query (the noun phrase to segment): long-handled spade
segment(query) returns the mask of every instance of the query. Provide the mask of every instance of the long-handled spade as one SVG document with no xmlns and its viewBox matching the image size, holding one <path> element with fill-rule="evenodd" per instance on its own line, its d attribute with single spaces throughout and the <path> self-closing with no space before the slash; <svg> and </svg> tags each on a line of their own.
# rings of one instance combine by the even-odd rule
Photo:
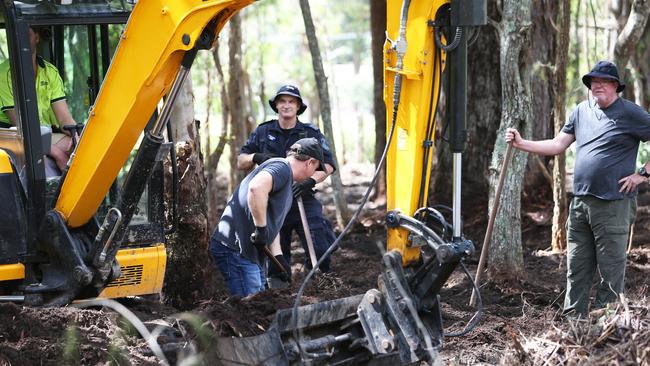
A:
<svg viewBox="0 0 650 366">
<path fill-rule="evenodd" d="M 300 195 L 297 199 L 298 206 L 302 224 L 304 233 L 306 240 L 311 264 L 313 269 L 316 267 L 317 259 L 310 230 L 302 198 Z"/>
<path fill-rule="evenodd" d="M 494 225 L 495 219 L 500 203 L 500 199 L 507 170 L 511 159 L 512 151 L 512 144 L 508 143 L 504 159 L 500 173 L 492 209 L 490 213 L 489 219 L 479 261 L 479 262 L 475 278 L 476 289 L 480 286 L 481 278 L 485 268 L 488 251 Z M 470 298 L 470 306 L 475 306 L 476 302 L 476 290 L 474 289 Z"/>
</svg>

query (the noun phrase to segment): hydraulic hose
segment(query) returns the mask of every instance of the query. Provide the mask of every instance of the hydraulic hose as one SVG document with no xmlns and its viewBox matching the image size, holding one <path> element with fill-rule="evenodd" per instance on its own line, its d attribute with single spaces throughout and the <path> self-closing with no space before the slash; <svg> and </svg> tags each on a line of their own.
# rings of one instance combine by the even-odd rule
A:
<svg viewBox="0 0 650 366">
<path fill-rule="evenodd" d="M 463 261 L 461 261 L 460 264 L 465 274 L 472 284 L 474 290 L 477 295 L 477 309 L 474 315 L 466 325 L 462 331 L 453 333 L 444 333 L 443 336 L 448 337 L 457 337 L 465 335 L 474 329 L 480 321 L 482 314 L 482 310 L 483 306 L 479 288 L 466 267 Z"/>
<path fill-rule="evenodd" d="M 452 42 L 446 45 L 442 44 L 441 35 L 440 37 L 439 27 L 435 27 L 435 33 L 434 31 L 435 36 L 435 40 L 438 47 L 444 51 L 447 52 L 453 51 L 459 45 L 462 35 L 463 31 L 463 27 L 457 27 Z"/>
<path fill-rule="evenodd" d="M 313 267 L 302 282 L 297 294 L 292 310 L 291 323 L 293 330 L 293 336 L 295 340 L 302 359 L 302 357 L 311 355 L 303 349 L 299 341 L 298 318 L 298 309 L 301 303 L 301 298 L 307 285 L 312 278 L 323 261 L 331 255 L 340 245 L 341 239 L 348 233 L 362 211 L 375 184 L 382 167 L 385 163 L 386 156 L 392 141 L 396 124 L 397 116 L 401 93 L 402 78 L 403 60 L 407 48 L 406 37 L 406 25 L 410 0 L 406 0 L 402 3 L 399 35 L 394 47 L 397 52 L 396 72 L 394 81 L 393 94 L 393 110 L 391 120 L 391 128 L 385 147 L 370 184 L 363 197 L 359 206 L 346 226 L 333 243 Z M 426 340 L 428 345 L 431 340 Z"/>
</svg>

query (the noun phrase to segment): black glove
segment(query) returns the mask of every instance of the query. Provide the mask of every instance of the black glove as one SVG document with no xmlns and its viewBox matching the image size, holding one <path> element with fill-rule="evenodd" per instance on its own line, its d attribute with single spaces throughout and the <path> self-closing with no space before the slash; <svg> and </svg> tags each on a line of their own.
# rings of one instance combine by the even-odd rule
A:
<svg viewBox="0 0 650 366">
<path fill-rule="evenodd" d="M 294 198 L 296 198 L 309 192 L 311 192 L 312 188 L 314 188 L 316 182 L 313 178 L 309 178 L 299 183 L 294 183 L 292 187 L 292 190 Z"/>
<path fill-rule="evenodd" d="M 266 240 L 267 234 L 267 230 L 266 226 L 260 227 L 256 226 L 255 231 L 251 234 L 250 239 L 251 242 L 262 254 L 267 243 Z"/>
<path fill-rule="evenodd" d="M 253 162 L 259 165 L 266 161 L 266 160 L 276 157 L 272 154 L 266 153 L 254 153 L 252 159 Z"/>
<path fill-rule="evenodd" d="M 292 274 L 290 265 L 289 264 L 286 260 L 283 255 L 276 255 L 275 257 L 282 266 L 286 272 L 278 274 L 283 281 L 291 283 L 291 274 Z"/>
</svg>

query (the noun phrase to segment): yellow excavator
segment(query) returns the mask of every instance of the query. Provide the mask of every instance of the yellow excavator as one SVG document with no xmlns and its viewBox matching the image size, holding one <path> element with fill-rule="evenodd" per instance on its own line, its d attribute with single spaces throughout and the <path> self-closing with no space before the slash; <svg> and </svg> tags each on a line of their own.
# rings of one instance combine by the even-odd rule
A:
<svg viewBox="0 0 650 366">
<path fill-rule="evenodd" d="M 163 137 L 173 104 L 198 51 L 213 47 L 222 28 L 233 14 L 254 2 L 250 0 L 141 0 L 136 3 L 122 0 L 24 0 L 0 2 L 0 57 L 9 61 L 18 124 L 0 128 L 0 205 L 3 215 L 0 225 L 0 301 L 18 301 L 37 306 L 64 306 L 77 299 L 96 297 L 122 297 L 160 292 L 166 267 L 165 234 L 174 228 L 164 219 L 162 159 L 173 151 Z M 214 349 L 223 365 L 276 365 L 293 364 L 374 365 L 413 364 L 422 361 L 436 362 L 444 334 L 438 293 L 455 268 L 474 251 L 473 243 L 462 236 L 460 189 L 462 155 L 465 133 L 467 47 L 486 20 L 486 0 L 388 0 L 384 69 L 384 97 L 387 109 L 387 148 L 385 152 L 388 182 L 387 245 L 377 289 L 352 297 L 280 311 L 268 332 L 253 338 L 219 339 Z M 39 55 L 56 66 L 68 87 L 68 104 L 82 113 L 86 123 L 65 169 L 56 171 L 47 155 L 51 142 L 51 128 L 40 124 L 28 29 L 34 26 L 49 28 L 53 37 L 39 46 Z M 436 116 L 444 68 L 447 76 L 447 137 L 453 153 L 453 194 L 450 224 L 439 210 L 427 203 Z"/>
</svg>

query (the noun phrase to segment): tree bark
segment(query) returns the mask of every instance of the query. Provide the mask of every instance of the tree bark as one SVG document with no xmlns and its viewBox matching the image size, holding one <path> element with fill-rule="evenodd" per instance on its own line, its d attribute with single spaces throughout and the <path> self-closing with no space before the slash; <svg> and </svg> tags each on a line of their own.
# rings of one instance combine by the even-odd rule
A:
<svg viewBox="0 0 650 366">
<path fill-rule="evenodd" d="M 498 173 L 502 169 L 505 150 L 504 132 L 507 127 L 515 127 L 525 136 L 530 136 L 532 129 L 530 121 L 531 102 L 530 93 L 530 67 L 526 53 L 530 46 L 531 18 L 531 0 L 503 0 L 503 20 L 497 25 L 500 41 L 500 63 L 502 94 L 502 116 L 493 152 L 490 173 L 490 202 L 488 207 L 492 207 Z M 521 236 L 521 210 L 520 199 L 523 176 L 526 164 L 527 154 L 515 150 L 510 168 L 512 173 L 507 176 L 502 195 L 500 208 L 497 213 L 489 254 L 489 265 L 488 274 L 491 279 L 500 282 L 517 281 L 523 274 L 523 258 Z"/>
<path fill-rule="evenodd" d="M 631 80 L 626 74 L 625 70 L 629 60 L 643 34 L 650 12 L 650 0 L 634 0 L 632 4 L 631 10 L 625 25 L 618 35 L 614 51 L 614 61 L 619 69 L 620 76 L 627 80 Z"/>
<path fill-rule="evenodd" d="M 535 46 L 530 49 L 530 62 L 532 66 L 531 79 L 531 96 L 533 101 L 531 112 L 533 124 L 531 138 L 535 140 L 548 139 L 554 137 L 553 105 L 554 97 L 554 76 L 553 72 L 556 54 L 556 29 L 554 25 L 554 19 L 557 13 L 560 2 L 546 1 L 533 1 L 531 11 L 531 17 L 533 25 L 531 42 Z M 538 192 L 532 199 L 536 202 L 540 200 L 547 202 L 551 199 L 552 181 L 546 179 L 549 169 L 548 165 L 552 158 L 535 155 L 529 155 L 527 167 L 527 172 L 524 177 L 524 192 Z"/>
<path fill-rule="evenodd" d="M 383 51 L 383 46 L 385 41 L 386 17 L 386 0 L 369 0 L 370 6 L 370 17 L 373 73 L 373 110 L 375 118 L 375 147 L 374 156 L 375 168 L 379 163 L 384 149 L 386 145 L 386 109 L 383 98 L 384 92 L 383 67 L 384 58 Z M 385 166 L 381 168 L 374 190 L 373 200 L 378 203 L 382 200 L 385 202 L 386 198 L 386 172 Z"/>
<path fill-rule="evenodd" d="M 167 268 L 163 293 L 167 302 L 181 309 L 185 309 L 194 305 L 198 299 L 205 295 L 209 286 L 204 286 L 205 283 L 213 283 L 213 270 L 207 252 L 208 232 L 206 198 L 205 193 L 206 181 L 204 175 L 203 159 L 200 151 L 200 139 L 194 117 L 193 96 L 191 79 L 187 78 L 183 85 L 170 116 L 170 120 L 177 157 L 177 162 L 179 170 L 179 180 L 178 209 L 179 225 L 176 233 L 171 236 L 168 241 L 168 253 Z"/>
<path fill-rule="evenodd" d="M 248 136 L 248 130 L 246 117 L 243 78 L 244 72 L 242 65 L 242 42 L 241 19 L 240 14 L 236 14 L 231 19 L 229 23 L 230 27 L 229 38 L 229 72 L 228 91 L 230 111 L 230 127 L 231 131 L 230 150 L 230 192 L 232 192 L 245 176 L 246 172 L 237 169 L 237 164 L 238 148 L 244 144 Z"/>
<path fill-rule="evenodd" d="M 330 102 L 327 82 L 327 78 L 325 74 L 315 29 L 308 0 L 300 0 L 299 2 L 303 17 L 307 39 L 312 59 L 312 64 L 320 102 L 323 127 L 325 135 L 330 143 L 330 150 L 336 160 L 336 150 L 332 128 Z M 337 222 L 340 227 L 344 227 L 349 218 L 349 213 L 344 195 L 343 186 L 340 175 L 340 169 L 338 169 L 331 175 L 331 179 L 334 193 L 334 200 L 336 208 L 336 216 Z"/>
<path fill-rule="evenodd" d="M 553 107 L 554 125 L 555 135 L 560 132 L 565 122 L 566 117 L 565 108 L 565 99 L 567 91 L 566 78 L 568 61 L 570 18 L 570 6 L 569 2 L 560 2 L 556 25 L 558 26 L 556 40 L 557 47 L 555 60 L 554 83 L 555 84 Z M 567 219 L 567 201 L 565 185 L 566 167 L 566 158 L 564 152 L 555 156 L 553 168 L 553 200 L 554 204 L 552 224 L 552 232 L 551 247 L 554 252 L 562 252 L 566 247 L 566 242 L 567 236 L 565 224 Z"/>
<path fill-rule="evenodd" d="M 208 184 L 207 186 L 208 198 L 208 227 L 214 227 L 218 220 L 218 213 L 221 202 L 219 202 L 219 188 L 217 185 L 217 172 L 219 163 L 228 141 L 228 128 L 230 116 L 230 106 L 229 99 L 226 87 L 226 83 L 218 52 L 219 44 L 211 51 L 217 75 L 217 83 L 220 87 L 219 91 L 221 106 L 221 130 L 216 147 L 212 151 L 208 150 L 206 162 L 206 172 Z"/>
</svg>

